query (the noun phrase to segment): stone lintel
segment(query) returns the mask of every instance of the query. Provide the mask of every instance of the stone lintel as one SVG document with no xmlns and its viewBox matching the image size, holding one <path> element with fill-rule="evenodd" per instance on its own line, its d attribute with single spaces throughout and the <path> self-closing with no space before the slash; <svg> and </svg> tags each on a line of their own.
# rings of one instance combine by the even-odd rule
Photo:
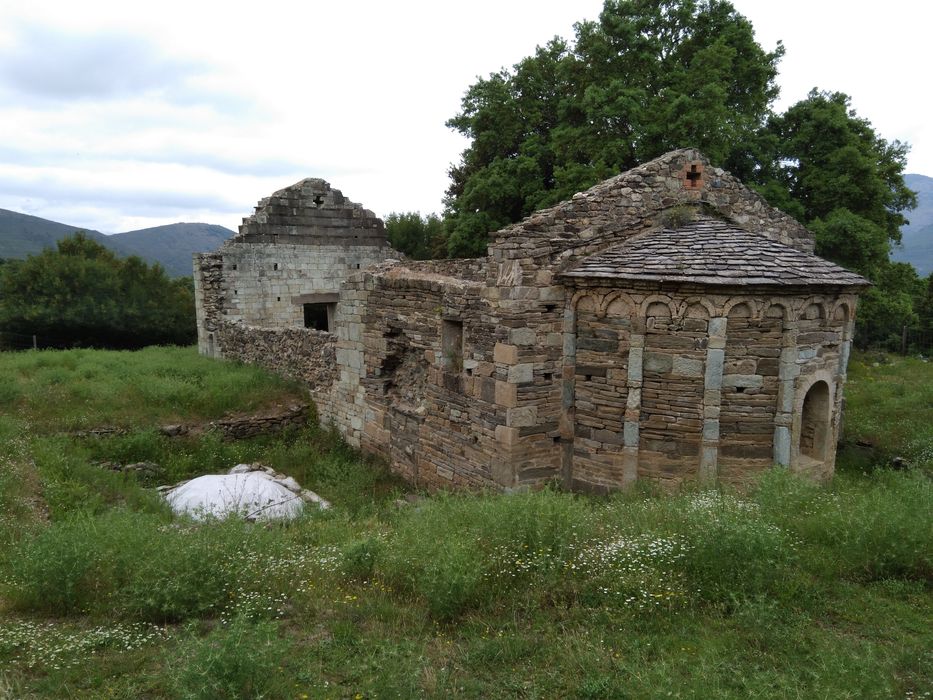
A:
<svg viewBox="0 0 933 700">
<path fill-rule="evenodd" d="M 307 303 L 335 303 L 339 301 L 339 293 L 331 292 L 333 293 L 309 293 L 291 297 L 291 303 L 294 305 L 299 305 Z"/>
</svg>

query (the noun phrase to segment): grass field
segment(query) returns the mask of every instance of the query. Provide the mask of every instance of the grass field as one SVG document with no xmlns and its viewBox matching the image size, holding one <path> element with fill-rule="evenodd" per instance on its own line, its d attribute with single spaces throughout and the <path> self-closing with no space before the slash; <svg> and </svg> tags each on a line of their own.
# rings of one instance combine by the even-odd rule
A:
<svg viewBox="0 0 933 700">
<path fill-rule="evenodd" d="M 385 698 L 390 697 L 591 698 L 926 698 L 933 690 L 933 457 L 933 364 L 859 356 L 853 363 L 846 416 L 847 439 L 834 483 L 818 487 L 773 470 L 749 494 L 693 490 L 666 497 L 645 489 L 600 499 L 549 491 L 515 495 L 441 495 L 398 501 L 407 489 L 379 464 L 366 461 L 316 426 L 277 437 L 226 443 L 211 435 L 165 439 L 152 426 L 255 410 L 302 397 L 300 388 L 251 368 L 204 360 L 191 349 L 152 349 L 137 353 L 80 351 L 0 354 L 0 698 Z M 230 521 L 198 525 L 175 520 L 145 482 L 95 466 L 97 460 L 158 462 L 164 482 L 257 460 L 295 476 L 336 506 L 289 524 L 259 526 Z M 109 437 L 74 437 L 66 432 L 104 425 L 128 428 L 128 433 Z M 894 457 L 906 458 L 913 468 L 894 472 L 885 466 Z"/>
</svg>

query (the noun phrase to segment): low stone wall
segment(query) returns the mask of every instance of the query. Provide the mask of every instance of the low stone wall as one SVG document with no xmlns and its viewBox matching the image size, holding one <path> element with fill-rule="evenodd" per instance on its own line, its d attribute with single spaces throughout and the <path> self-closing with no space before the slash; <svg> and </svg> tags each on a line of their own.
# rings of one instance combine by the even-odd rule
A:
<svg viewBox="0 0 933 700">
<path fill-rule="evenodd" d="M 221 431 L 225 439 L 232 440 L 244 439 L 260 435 L 275 434 L 285 430 L 293 428 L 297 429 L 303 427 L 307 421 L 309 408 L 307 404 L 291 405 L 284 410 L 260 415 L 252 415 L 222 419 L 211 423 L 208 428 Z"/>
<path fill-rule="evenodd" d="M 284 376 L 298 380 L 308 385 L 315 400 L 319 402 L 327 399 L 337 372 L 335 353 L 336 336 L 330 333 L 302 328 L 262 328 L 221 321 L 216 332 L 217 340 L 225 358 L 257 365 Z"/>
</svg>

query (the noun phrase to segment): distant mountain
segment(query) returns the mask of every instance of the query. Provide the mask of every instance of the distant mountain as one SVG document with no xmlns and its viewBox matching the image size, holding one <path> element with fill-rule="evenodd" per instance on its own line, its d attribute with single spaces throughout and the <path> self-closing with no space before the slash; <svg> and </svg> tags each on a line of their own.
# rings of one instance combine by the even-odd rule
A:
<svg viewBox="0 0 933 700">
<path fill-rule="evenodd" d="M 121 256 L 137 255 L 149 263 L 160 263 L 171 277 L 192 275 L 192 253 L 213 251 L 235 232 L 221 226 L 201 223 L 180 223 L 109 235 L 16 212 L 0 209 L 0 258 L 20 259 L 39 252 L 45 247 L 54 247 L 58 240 L 79 230 L 84 230 L 92 238 Z"/>
<path fill-rule="evenodd" d="M 918 208 L 906 213 L 910 223 L 901 228 L 902 244 L 892 252 L 892 260 L 912 263 L 921 276 L 926 276 L 933 272 L 933 177 L 916 174 L 909 174 L 904 177 L 906 185 L 918 194 Z"/>
<path fill-rule="evenodd" d="M 75 232 L 79 228 L 0 208 L 0 258 L 20 259 L 39 252 L 46 247 L 54 247 L 58 240 Z M 89 236 L 103 243 L 107 237 L 96 231 L 87 231 Z"/>
<path fill-rule="evenodd" d="M 176 223 L 106 236 L 105 244 L 116 252 L 125 256 L 136 255 L 147 261 L 161 263 L 170 276 L 187 276 L 192 274 L 192 254 L 196 252 L 206 252 L 215 250 L 226 240 L 235 234 L 223 226 L 201 223 Z"/>
</svg>

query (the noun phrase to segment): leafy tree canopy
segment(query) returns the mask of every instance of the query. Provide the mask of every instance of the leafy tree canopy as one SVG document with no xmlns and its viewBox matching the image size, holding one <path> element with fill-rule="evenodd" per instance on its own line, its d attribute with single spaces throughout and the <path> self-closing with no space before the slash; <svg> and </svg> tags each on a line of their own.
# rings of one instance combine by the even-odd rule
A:
<svg viewBox="0 0 933 700">
<path fill-rule="evenodd" d="M 807 98 L 769 120 L 762 142 L 767 144 L 758 180 L 764 184 L 762 192 L 775 205 L 789 212 L 810 228 L 817 237 L 817 253 L 871 277 L 878 274 L 887 262 L 891 242 L 900 242 L 900 226 L 907 222 L 902 212 L 916 206 L 916 196 L 904 183 L 903 174 L 908 146 L 898 141 L 888 142 L 877 135 L 869 122 L 856 114 L 847 95 L 840 93 L 820 92 L 814 89 Z"/>
<path fill-rule="evenodd" d="M 150 267 L 138 257 L 119 259 L 110 251 L 80 232 L 57 242 L 57 250 L 48 249 L 15 265 L 4 265 L 0 274 L 0 327 L 11 333 L 38 336 L 40 344 L 132 348 L 153 344 L 186 344 L 193 341 L 195 334 L 193 286 L 190 278 L 169 279 L 159 264 Z"/>
<path fill-rule="evenodd" d="M 416 211 L 406 213 L 390 213 L 386 219 L 385 223 L 388 239 L 393 248 L 416 260 L 421 260 L 444 257 L 446 252 L 443 223 L 437 215 L 433 214 L 423 217 Z"/>
<path fill-rule="evenodd" d="M 517 65 L 481 80 L 468 89 L 458 114 L 447 124 L 472 140 L 459 165 L 453 166 L 446 205 L 450 255 L 478 255 L 485 249 L 487 233 L 667 151 L 687 145 L 695 146 L 741 178 L 750 176 L 755 169 L 754 146 L 777 92 L 775 81 L 782 45 L 767 53 L 755 41 L 752 25 L 728 3 L 720 0 L 607 0 L 598 22 L 576 24 L 575 44 L 556 38 Z"/>
<path fill-rule="evenodd" d="M 771 110 L 778 92 L 775 82 L 782 44 L 767 52 L 755 40 L 752 25 L 725 0 L 607 0 L 598 21 L 579 23 L 573 43 L 555 38 L 513 67 L 479 80 L 467 90 L 458 113 L 447 124 L 471 140 L 460 163 L 451 168 L 444 215 L 449 256 L 479 255 L 485 250 L 488 234 L 611 176 L 677 148 L 693 146 L 755 188 L 775 206 L 795 217 L 816 235 L 817 253 L 864 275 L 876 284 L 861 301 L 858 338 L 862 344 L 886 342 L 902 325 L 916 323 L 927 292 L 912 267 L 889 262 L 890 244 L 899 240 L 905 212 L 916 205 L 915 194 L 906 187 L 903 176 L 908 146 L 898 141 L 888 142 L 877 135 L 869 121 L 859 116 L 844 93 L 815 91 L 780 115 Z"/>
</svg>

